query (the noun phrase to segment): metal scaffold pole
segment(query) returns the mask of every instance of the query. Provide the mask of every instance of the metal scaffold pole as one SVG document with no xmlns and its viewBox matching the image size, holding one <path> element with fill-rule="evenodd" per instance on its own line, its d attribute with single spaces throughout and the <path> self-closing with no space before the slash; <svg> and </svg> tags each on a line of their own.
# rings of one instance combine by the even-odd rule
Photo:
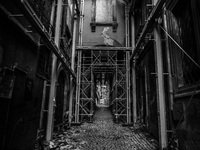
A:
<svg viewBox="0 0 200 150">
<path fill-rule="evenodd" d="M 115 85 L 114 90 L 115 88 L 114 92 L 114 96 L 115 108 L 115 113 L 116 121 L 118 124 L 119 119 L 118 121 L 119 117 L 118 119 L 118 73 L 117 75 L 118 69 L 116 64 L 115 73 Z M 116 58 L 116 63 L 117 61 L 117 56 Z"/>
<path fill-rule="evenodd" d="M 127 124 L 130 124 L 131 122 L 131 111 L 130 96 L 130 81 L 131 83 L 130 78 L 130 60 L 129 62 L 130 57 L 130 53 L 128 52 L 126 52 L 126 82 L 127 96 L 126 95 L 127 99 Z"/>
<path fill-rule="evenodd" d="M 78 57 L 77 64 L 77 71 L 76 86 L 76 94 L 75 99 L 76 97 L 75 104 L 75 123 L 79 123 L 80 122 L 79 117 L 79 112 L 80 102 L 80 98 L 81 82 L 81 70 L 82 56 L 82 52 L 83 51 L 79 50 L 77 52 Z M 80 14 L 79 29 L 78 43 L 80 43 L 77 45 L 82 46 L 82 42 L 83 26 L 84 10 L 84 0 L 80 0 Z"/>
<path fill-rule="evenodd" d="M 127 109 L 127 124 L 130 124 L 131 122 L 131 113 L 130 98 L 130 81 L 131 83 L 130 78 L 130 60 L 129 62 L 130 58 L 130 53 L 128 50 L 126 53 L 126 61 L 125 59 L 126 63 L 126 93 Z M 130 9 L 127 5 L 125 8 L 125 16 L 126 22 L 125 20 L 126 24 L 125 22 L 126 28 L 126 47 L 129 47 L 129 42 L 130 44 L 129 39 L 129 9 Z"/>
<path fill-rule="evenodd" d="M 81 66 L 82 52 L 80 49 L 78 52 L 78 56 L 77 71 L 77 80 L 76 84 L 77 82 L 76 89 L 76 96 L 75 111 L 75 123 L 79 123 L 79 107 L 80 103 L 79 105 L 80 101 L 80 96 L 81 82 Z"/>
<path fill-rule="evenodd" d="M 92 121 L 92 116 L 94 109 L 94 78 L 93 69 L 93 65 L 91 65 L 91 99 L 90 106 L 91 104 L 90 109 L 90 113 L 91 117 L 90 115 L 90 121 Z M 91 62 L 93 62 L 93 56 L 92 58 L 93 54 L 93 50 L 91 53 Z"/>
<path fill-rule="evenodd" d="M 75 60 L 75 56 L 76 42 L 75 44 L 76 40 L 76 36 L 77 24 L 77 19 L 78 15 L 77 17 L 75 13 L 74 14 L 75 7 L 74 9 L 75 5 L 75 1 L 73 4 L 73 16 L 74 20 L 73 27 L 73 34 L 72 49 L 72 53 L 71 64 L 71 68 L 74 72 Z M 69 108 L 69 126 L 71 126 L 72 119 L 73 101 L 74 91 L 75 85 L 73 85 L 74 81 L 73 83 L 73 78 L 71 75 L 70 80 L 70 93 Z"/>
</svg>

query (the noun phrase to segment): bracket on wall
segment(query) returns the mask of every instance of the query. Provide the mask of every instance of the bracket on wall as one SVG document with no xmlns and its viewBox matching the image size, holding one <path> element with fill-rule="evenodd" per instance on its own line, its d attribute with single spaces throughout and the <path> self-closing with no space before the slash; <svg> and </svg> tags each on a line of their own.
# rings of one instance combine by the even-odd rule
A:
<svg viewBox="0 0 200 150">
<path fill-rule="evenodd" d="M 117 22 L 109 23 L 100 23 L 96 22 L 92 22 L 90 23 L 91 29 L 91 31 L 94 32 L 96 31 L 96 26 L 112 26 L 113 30 L 113 32 L 116 32 L 117 31 L 118 23 Z"/>
</svg>

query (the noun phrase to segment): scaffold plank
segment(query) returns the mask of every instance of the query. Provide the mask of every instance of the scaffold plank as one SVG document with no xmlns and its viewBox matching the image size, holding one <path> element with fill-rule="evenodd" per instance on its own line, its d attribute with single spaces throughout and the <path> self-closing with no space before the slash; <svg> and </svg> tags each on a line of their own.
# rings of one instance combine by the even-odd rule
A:
<svg viewBox="0 0 200 150">
<path fill-rule="evenodd" d="M 110 47 L 104 46 L 106 47 L 102 46 L 78 46 L 77 45 L 76 50 L 82 50 L 82 51 L 86 50 L 101 51 L 132 51 L 132 47 Z"/>
</svg>

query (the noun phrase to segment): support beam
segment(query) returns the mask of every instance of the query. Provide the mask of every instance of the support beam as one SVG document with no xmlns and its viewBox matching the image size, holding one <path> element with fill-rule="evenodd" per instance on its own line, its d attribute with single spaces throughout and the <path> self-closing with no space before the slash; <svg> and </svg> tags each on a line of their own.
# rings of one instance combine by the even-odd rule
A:
<svg viewBox="0 0 200 150">
<path fill-rule="evenodd" d="M 155 45 L 155 55 L 156 61 L 155 63 L 157 71 L 157 91 L 158 115 L 158 119 L 159 137 L 159 145 L 161 150 L 162 150 L 167 147 L 167 135 L 166 130 L 167 132 L 166 125 L 166 116 L 165 99 L 164 81 L 163 63 L 162 45 L 161 40 L 161 36 L 160 29 L 157 24 L 157 26 L 154 29 L 154 34 L 156 42 Z"/>
<path fill-rule="evenodd" d="M 50 91 L 49 100 L 48 113 L 47 128 L 46 137 L 46 141 L 49 143 L 52 137 L 53 128 L 54 112 L 54 107 L 56 91 L 56 87 L 57 73 L 57 58 L 55 54 L 53 54 L 52 64 L 51 79 Z M 55 33 L 55 37 L 54 41 L 57 47 L 59 48 L 59 41 L 61 27 L 62 11 L 62 0 L 58 0 L 57 5 L 56 24 Z"/>
<path fill-rule="evenodd" d="M 103 47 L 97 46 L 99 47 L 95 46 L 97 47 L 93 46 L 77 46 L 76 50 L 82 50 L 82 51 L 86 50 L 101 51 L 132 51 L 132 47 Z"/>
<path fill-rule="evenodd" d="M 156 18 L 159 14 L 160 10 L 161 11 L 166 0 L 159 0 L 156 4 L 156 5 L 149 16 L 146 23 L 143 28 L 142 32 L 136 44 L 135 48 L 132 53 L 130 58 L 131 62 L 135 56 L 139 51 L 140 46 L 145 38 L 145 37 L 148 32 L 150 28 L 154 23 Z"/>
</svg>

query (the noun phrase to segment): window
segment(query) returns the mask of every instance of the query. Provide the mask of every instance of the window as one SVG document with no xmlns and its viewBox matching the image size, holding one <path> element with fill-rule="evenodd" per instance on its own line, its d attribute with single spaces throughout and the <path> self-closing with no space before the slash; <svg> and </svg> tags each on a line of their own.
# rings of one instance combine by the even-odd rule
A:
<svg viewBox="0 0 200 150">
<path fill-rule="evenodd" d="M 101 23 L 99 22 L 106 23 L 111 23 L 112 21 L 112 0 L 96 0 L 96 7 L 97 5 L 96 10 L 96 22 L 98 22 Z"/>
<path fill-rule="evenodd" d="M 117 32 L 116 31 L 118 24 L 117 25 L 116 9 L 116 0 L 92 0 L 92 9 L 91 25 L 92 32 L 95 32 L 96 28 L 96 26 L 112 26 L 113 28 L 113 32 Z"/>
<path fill-rule="evenodd" d="M 169 30 L 171 35 L 192 59 L 199 64 L 200 64 L 200 58 L 199 41 L 198 43 L 200 34 L 197 27 L 194 26 L 200 26 L 199 21 L 199 16 L 195 14 L 199 14 L 198 9 L 197 10 L 199 3 L 197 0 L 186 1 L 188 0 L 179 0 L 179 1 L 173 9 L 172 12 L 169 17 L 170 20 L 169 25 Z M 200 70 L 191 59 L 172 42 L 171 43 L 171 48 L 174 65 L 174 71 L 176 79 L 176 85 L 179 91 L 180 90 L 189 87 L 193 86 L 199 79 L 200 74 Z"/>
</svg>

